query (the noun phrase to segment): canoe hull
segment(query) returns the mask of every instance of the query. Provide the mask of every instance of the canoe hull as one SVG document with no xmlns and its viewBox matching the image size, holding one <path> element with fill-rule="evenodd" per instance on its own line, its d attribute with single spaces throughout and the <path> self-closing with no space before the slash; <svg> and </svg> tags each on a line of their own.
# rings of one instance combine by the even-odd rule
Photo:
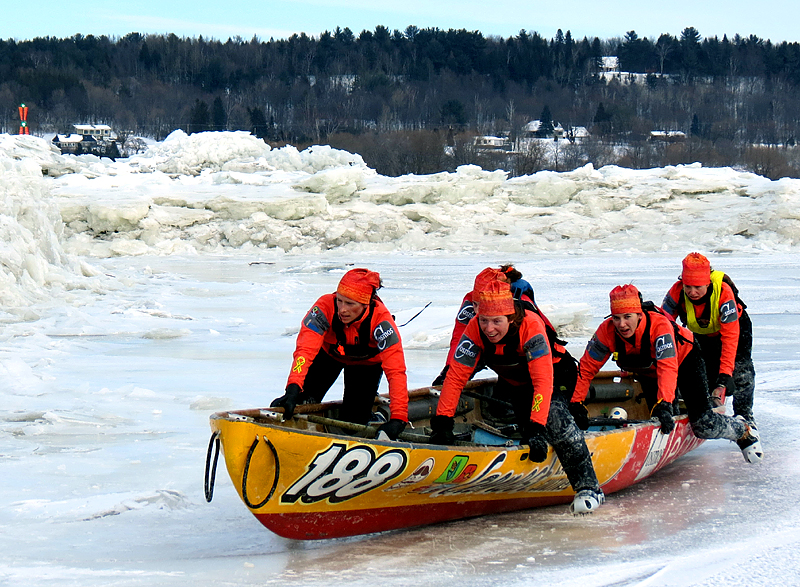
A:
<svg viewBox="0 0 800 587">
<path fill-rule="evenodd" d="M 259 419 L 231 412 L 212 415 L 211 426 L 220 439 L 228 473 L 245 504 L 263 525 L 280 536 L 295 539 L 325 539 L 385 531 L 489 514 L 567 503 L 575 495 L 552 449 L 543 463 L 530 463 L 525 446 L 442 446 L 371 440 L 286 427 L 268 413 Z M 703 443 L 692 434 L 686 415 L 676 418 L 676 429 L 668 436 L 661 434 L 657 425 L 649 422 L 603 432 L 590 432 L 585 435 L 598 478 L 607 495 L 642 480 Z"/>
</svg>

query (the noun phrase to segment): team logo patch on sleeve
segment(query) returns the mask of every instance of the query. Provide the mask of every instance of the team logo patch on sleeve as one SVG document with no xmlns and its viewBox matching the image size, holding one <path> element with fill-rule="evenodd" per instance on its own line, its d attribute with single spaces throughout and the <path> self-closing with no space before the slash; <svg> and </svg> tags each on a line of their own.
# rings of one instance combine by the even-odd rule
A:
<svg viewBox="0 0 800 587">
<path fill-rule="evenodd" d="M 671 334 L 663 334 L 665 335 L 658 336 L 655 341 L 655 359 L 660 360 L 674 357 L 677 355 L 674 341 Z"/>
<path fill-rule="evenodd" d="M 738 314 L 735 302 L 734 300 L 730 300 L 724 303 L 720 308 L 720 323 L 730 323 L 734 322 L 738 320 Z"/>
<path fill-rule="evenodd" d="M 591 358 L 596 361 L 605 361 L 611 352 L 609 348 L 594 336 L 593 336 L 587 345 L 586 350 Z"/>
<path fill-rule="evenodd" d="M 480 348 L 470 339 L 466 335 L 462 335 L 454 354 L 454 360 L 459 363 L 471 368 L 474 368 L 480 353 Z"/>
<path fill-rule="evenodd" d="M 550 348 L 546 338 L 543 334 L 536 334 L 526 342 L 523 346 L 526 356 L 527 361 L 530 362 L 539 358 L 550 354 Z"/>
<path fill-rule="evenodd" d="M 462 305 L 457 316 L 457 320 L 459 323 L 466 324 L 476 315 L 473 303 L 469 301 L 465 301 Z"/>
<path fill-rule="evenodd" d="M 318 306 L 314 306 L 307 314 L 303 320 L 303 325 L 310 329 L 318 334 L 322 335 L 330 328 L 330 324 L 324 313 L 320 310 Z"/>
<path fill-rule="evenodd" d="M 373 337 L 377 343 L 378 349 L 382 351 L 400 342 L 400 339 L 395 327 L 387 321 L 383 321 L 373 330 Z"/>
</svg>

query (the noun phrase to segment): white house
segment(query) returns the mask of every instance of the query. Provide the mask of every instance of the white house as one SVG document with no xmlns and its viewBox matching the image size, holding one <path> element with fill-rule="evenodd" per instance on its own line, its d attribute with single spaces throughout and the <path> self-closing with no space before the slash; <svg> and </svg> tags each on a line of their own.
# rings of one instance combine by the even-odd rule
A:
<svg viewBox="0 0 800 587">
<path fill-rule="evenodd" d="M 672 143 L 675 142 L 682 142 L 686 140 L 687 136 L 685 132 L 672 130 L 667 131 L 659 130 L 650 131 L 649 140 L 654 141 L 659 141 Z"/>
<path fill-rule="evenodd" d="M 619 72 L 619 60 L 617 56 L 603 56 L 601 59 L 600 72 Z"/>
<path fill-rule="evenodd" d="M 87 153 L 114 158 L 119 156 L 119 151 L 116 142 L 117 136 L 113 131 L 110 126 L 101 124 L 96 125 L 84 124 L 73 124 L 75 132 L 68 135 L 56 134 L 51 141 L 64 153 L 82 154 Z"/>
</svg>

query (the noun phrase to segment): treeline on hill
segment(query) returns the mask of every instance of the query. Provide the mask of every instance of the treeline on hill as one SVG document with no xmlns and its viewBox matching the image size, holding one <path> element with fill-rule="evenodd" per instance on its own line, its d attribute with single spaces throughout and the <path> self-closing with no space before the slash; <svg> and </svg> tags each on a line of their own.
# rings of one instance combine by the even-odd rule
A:
<svg viewBox="0 0 800 587">
<path fill-rule="evenodd" d="M 641 38 L 633 31 L 618 39 L 573 39 L 569 31 L 549 39 L 524 31 L 510 38 L 487 37 L 476 31 L 406 28 L 403 32 L 380 27 L 356 35 L 345 27 L 313 37 L 302 34 L 278 40 L 232 38 L 225 41 L 132 33 L 120 38 L 87 35 L 61 39 L 49 37 L 26 41 L 0 40 L 0 132 L 16 133 L 18 127 L 17 106 L 23 101 L 30 107 L 29 126 L 34 134 L 71 132 L 73 123 L 107 123 L 124 136 L 141 135 L 162 139 L 173 130 L 249 130 L 274 145 L 325 143 L 362 154 L 368 164 L 386 175 L 435 172 L 475 162 L 487 168 L 503 167 L 517 175 L 545 168 L 568 169 L 587 163 L 646 167 L 699 161 L 707 165 L 739 165 L 771 177 L 799 174 L 793 146 L 800 135 L 800 43 L 775 43 L 755 37 L 703 38 L 695 28 L 687 28 L 677 37 L 664 33 L 656 40 Z M 512 152 L 490 153 L 475 147 L 473 136 L 506 134 L 513 140 L 524 135 L 524 124 L 544 117 L 568 130 L 586 126 L 589 137 L 544 148 L 540 142 L 528 141 Z M 689 138 L 677 142 L 647 141 L 652 130 L 683 131 Z M 605 71 L 603 56 L 617 56 L 621 74 Z"/>
</svg>

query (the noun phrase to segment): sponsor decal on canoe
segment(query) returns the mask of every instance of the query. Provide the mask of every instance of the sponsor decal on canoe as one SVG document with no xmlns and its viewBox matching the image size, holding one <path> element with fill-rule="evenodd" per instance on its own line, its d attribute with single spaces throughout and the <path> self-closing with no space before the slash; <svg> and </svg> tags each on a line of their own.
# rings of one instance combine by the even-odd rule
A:
<svg viewBox="0 0 800 587">
<path fill-rule="evenodd" d="M 428 458 L 411 473 L 410 475 L 399 482 L 383 490 L 386 492 L 401 489 L 410 485 L 418 483 L 426 479 L 431 473 L 435 464 L 434 458 Z"/>
<path fill-rule="evenodd" d="M 652 434 L 646 456 L 643 464 L 634 481 L 638 481 L 646 477 L 665 464 L 670 462 L 679 456 L 691 450 L 703 442 L 703 440 L 697 438 L 692 434 L 681 435 L 674 433 L 667 435 L 661 434 L 659 427 L 654 427 L 650 434 Z"/>
<path fill-rule="evenodd" d="M 453 481 L 458 474 L 465 468 L 469 460 L 469 457 L 464 455 L 458 455 L 453 457 L 445 470 L 434 482 L 437 483 L 445 483 Z"/>
<path fill-rule="evenodd" d="M 570 488 L 569 482 L 565 475 L 558 459 L 552 457 L 548 463 L 537 466 L 531 471 L 524 473 L 516 473 L 513 469 L 503 472 L 499 470 L 505 461 L 508 453 L 504 452 L 496 456 L 488 466 L 476 476 L 470 475 L 471 479 L 460 483 L 464 473 L 449 483 L 441 483 L 438 479 L 432 484 L 412 489 L 413 493 L 425 494 L 435 497 L 455 495 L 489 494 L 494 493 L 500 494 L 524 492 L 560 492 Z M 463 472 L 467 471 L 468 467 L 464 466 Z"/>
<path fill-rule="evenodd" d="M 291 486 L 280 498 L 281 503 L 295 503 L 299 500 L 303 503 L 310 504 L 326 499 L 331 503 L 339 503 L 353 498 L 383 485 L 401 474 L 405 469 L 408 457 L 403 450 L 392 449 L 377 455 L 371 446 L 359 445 L 347 449 L 344 443 L 334 443 L 325 450 L 317 453 L 312 462 L 308 465 L 306 473 Z"/>
<path fill-rule="evenodd" d="M 477 468 L 477 464 L 469 464 L 469 457 L 465 455 L 458 455 L 453 457 L 445 470 L 433 483 L 461 483 L 471 478 Z"/>
</svg>

